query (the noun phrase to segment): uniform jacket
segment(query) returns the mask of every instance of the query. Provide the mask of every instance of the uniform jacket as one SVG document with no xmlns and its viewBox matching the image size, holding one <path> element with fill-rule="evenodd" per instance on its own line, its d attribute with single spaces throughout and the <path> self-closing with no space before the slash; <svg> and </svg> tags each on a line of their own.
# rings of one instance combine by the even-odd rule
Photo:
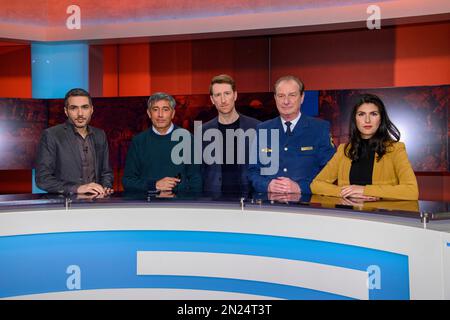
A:
<svg viewBox="0 0 450 320">
<path fill-rule="evenodd" d="M 257 126 L 258 134 L 257 144 L 258 160 L 256 164 L 250 164 L 249 169 L 249 178 L 253 186 L 257 192 L 266 192 L 269 184 L 271 180 L 277 177 L 287 177 L 298 183 L 301 189 L 302 194 L 310 194 L 310 184 L 313 179 L 326 164 L 333 155 L 335 151 L 334 145 L 332 144 L 329 127 L 329 122 L 311 117 L 302 114 L 290 137 L 284 131 L 280 117 L 269 120 Z M 267 155 L 273 157 L 273 152 L 278 152 L 279 158 L 279 163 L 274 174 L 262 174 L 261 169 L 271 165 L 265 165 L 261 161 L 261 156 Z M 276 129 L 279 134 L 278 144 L 271 141 L 271 130 Z M 267 145 L 263 145 L 265 139 L 261 139 L 261 129 L 267 129 Z"/>
<path fill-rule="evenodd" d="M 396 142 L 388 149 L 385 155 L 377 162 L 377 154 L 375 157 L 372 178 L 372 185 L 365 185 L 364 195 L 387 199 L 410 200 L 418 200 L 418 188 L 417 181 L 406 152 L 404 143 L 400 142 Z M 341 144 L 338 149 L 337 152 L 327 165 L 314 180 L 311 185 L 311 189 L 313 193 L 317 194 L 340 197 L 341 187 L 350 184 L 349 180 L 349 176 L 352 160 L 344 154 L 344 150 L 345 144 Z"/>
</svg>

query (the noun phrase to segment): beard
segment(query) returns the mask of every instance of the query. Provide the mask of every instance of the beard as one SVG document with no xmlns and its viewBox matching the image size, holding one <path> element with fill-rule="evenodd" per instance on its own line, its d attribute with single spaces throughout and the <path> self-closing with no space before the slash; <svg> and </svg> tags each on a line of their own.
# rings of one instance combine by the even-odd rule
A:
<svg viewBox="0 0 450 320">
<path fill-rule="evenodd" d="M 74 119 L 70 119 L 70 121 L 75 127 L 80 129 L 83 128 L 87 127 L 88 124 L 90 119 L 86 118 L 78 118 Z M 82 120 L 82 123 L 79 123 L 78 120 Z"/>
</svg>

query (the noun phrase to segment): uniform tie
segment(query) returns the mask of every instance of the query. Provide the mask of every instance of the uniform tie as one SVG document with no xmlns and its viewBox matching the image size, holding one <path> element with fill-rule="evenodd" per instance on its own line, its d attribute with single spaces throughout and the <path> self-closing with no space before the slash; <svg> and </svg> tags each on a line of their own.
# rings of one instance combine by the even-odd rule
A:
<svg viewBox="0 0 450 320">
<path fill-rule="evenodd" d="M 290 126 L 293 124 L 289 121 L 286 121 L 285 124 L 287 128 L 286 133 L 289 137 L 290 136 L 292 135 L 292 130 L 291 132 Z"/>
</svg>

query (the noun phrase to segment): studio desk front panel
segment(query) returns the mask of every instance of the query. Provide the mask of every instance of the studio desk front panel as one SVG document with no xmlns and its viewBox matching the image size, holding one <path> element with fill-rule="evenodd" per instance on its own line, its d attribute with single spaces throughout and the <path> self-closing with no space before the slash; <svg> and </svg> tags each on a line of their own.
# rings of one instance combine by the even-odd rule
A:
<svg viewBox="0 0 450 320">
<path fill-rule="evenodd" d="M 424 221 L 400 215 L 382 215 L 359 211 L 264 203 L 181 201 L 160 201 L 156 202 L 85 203 L 66 207 L 62 204 L 30 205 L 11 205 L 0 210 L 0 298 L 53 299 L 450 299 L 450 220 L 431 221 L 427 225 Z"/>
</svg>

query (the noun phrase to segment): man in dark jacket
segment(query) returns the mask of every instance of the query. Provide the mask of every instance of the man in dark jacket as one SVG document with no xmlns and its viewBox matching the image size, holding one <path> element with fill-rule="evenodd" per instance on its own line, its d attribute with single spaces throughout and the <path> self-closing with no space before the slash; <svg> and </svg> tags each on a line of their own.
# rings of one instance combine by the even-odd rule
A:
<svg viewBox="0 0 450 320">
<path fill-rule="evenodd" d="M 211 102 L 214 104 L 219 115 L 202 126 L 203 133 L 210 129 L 216 129 L 221 132 L 223 149 L 221 163 L 204 164 L 202 168 L 204 182 L 203 187 L 204 191 L 209 192 L 222 193 L 237 193 L 244 194 L 248 193 L 250 187 L 247 176 L 247 166 L 249 158 L 249 146 L 251 142 L 251 135 L 244 136 L 244 132 L 249 132 L 253 130 L 260 121 L 250 117 L 238 113 L 235 108 L 235 103 L 237 96 L 235 81 L 229 75 L 219 75 L 212 78 L 209 89 Z M 241 144 L 237 143 L 239 139 L 245 139 L 245 143 Z M 239 154 L 243 155 L 244 161 L 239 161 Z M 203 151 L 208 145 L 208 143 L 203 142 Z M 227 131 L 235 135 L 227 134 Z"/>
<path fill-rule="evenodd" d="M 64 111 L 68 118 L 66 122 L 47 129 L 43 133 L 39 144 L 36 162 L 36 183 L 39 188 L 51 193 L 88 193 L 102 195 L 112 193 L 113 175 L 109 161 L 109 151 L 107 139 L 104 131 L 88 125 L 93 113 L 93 106 L 89 93 L 82 89 L 77 88 L 71 90 L 66 94 Z"/>
</svg>

